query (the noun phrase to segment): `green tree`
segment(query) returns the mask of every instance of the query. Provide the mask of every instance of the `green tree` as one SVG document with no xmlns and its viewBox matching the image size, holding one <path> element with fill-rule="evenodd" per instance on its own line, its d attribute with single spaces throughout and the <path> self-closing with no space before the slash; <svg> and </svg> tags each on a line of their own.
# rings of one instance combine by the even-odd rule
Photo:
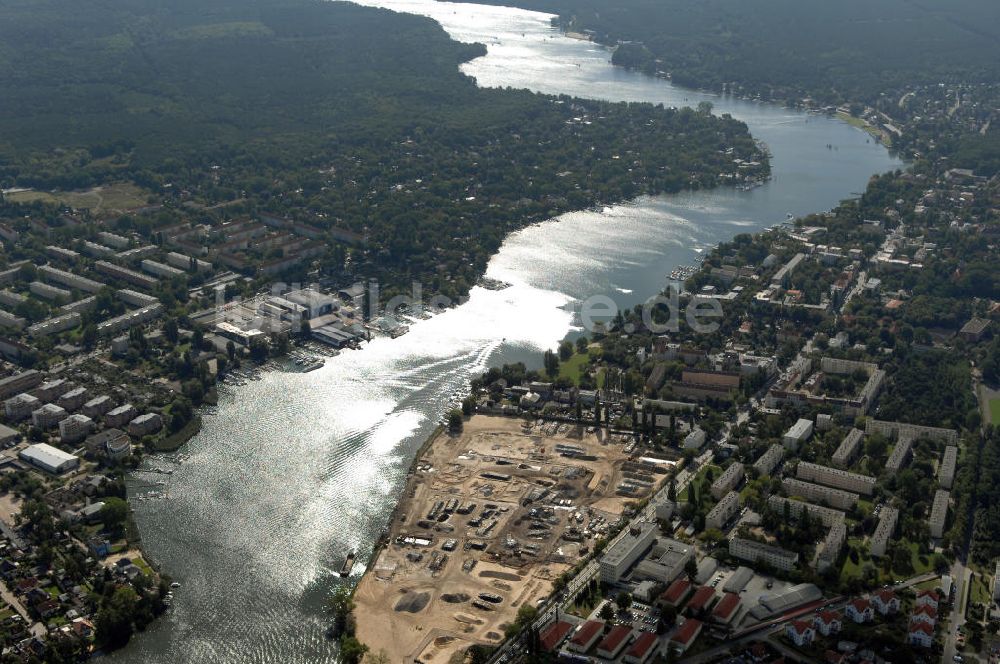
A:
<svg viewBox="0 0 1000 664">
<path fill-rule="evenodd" d="M 123 529 L 129 513 L 129 507 L 126 501 L 116 497 L 108 497 L 104 499 L 104 505 L 101 509 L 99 515 L 102 522 L 107 529 L 112 532 L 119 532 Z"/>
<path fill-rule="evenodd" d="M 134 631 L 133 616 L 135 615 L 139 598 L 132 586 L 123 585 L 117 587 L 109 598 L 103 602 L 96 615 L 95 622 L 96 640 L 98 644 L 107 649 L 112 650 L 124 646 L 129 640 Z"/>
<path fill-rule="evenodd" d="M 163 332 L 166 339 L 172 344 L 176 344 L 179 339 L 179 328 L 177 320 L 172 317 L 166 320 L 163 326 Z"/>
<path fill-rule="evenodd" d="M 458 409 L 454 409 L 448 413 L 448 423 L 449 431 L 456 433 L 461 432 L 464 427 L 464 419 L 462 410 Z"/>
<path fill-rule="evenodd" d="M 341 661 L 347 664 L 359 664 L 369 650 L 368 646 L 361 643 L 357 638 L 352 635 L 341 637 L 340 644 L 340 649 Z"/>
<path fill-rule="evenodd" d="M 560 361 L 558 355 L 550 350 L 546 350 L 543 356 L 543 362 L 546 373 L 550 379 L 558 378 Z"/>
<path fill-rule="evenodd" d="M 611 603 L 604 603 L 598 613 L 598 616 L 602 619 L 606 621 L 612 620 L 615 616 L 615 611 Z"/>
</svg>

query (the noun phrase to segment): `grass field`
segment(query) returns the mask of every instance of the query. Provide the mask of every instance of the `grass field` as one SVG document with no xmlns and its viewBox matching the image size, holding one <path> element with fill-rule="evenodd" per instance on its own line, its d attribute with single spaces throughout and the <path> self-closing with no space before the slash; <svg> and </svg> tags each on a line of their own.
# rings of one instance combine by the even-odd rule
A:
<svg viewBox="0 0 1000 664">
<path fill-rule="evenodd" d="M 1000 425 L 1000 398 L 993 398 L 989 400 L 989 408 L 988 406 L 990 423 L 994 425 Z"/>
<path fill-rule="evenodd" d="M 862 550 L 858 563 L 854 563 L 848 555 L 841 571 L 841 579 L 845 581 L 854 577 L 861 577 L 865 566 L 869 564 L 873 565 L 878 575 L 877 583 L 884 584 L 932 572 L 934 560 L 933 554 L 920 555 L 918 544 L 909 542 L 904 542 L 911 552 L 911 564 L 914 571 L 901 574 L 893 572 L 885 573 L 880 559 L 871 558 L 861 545 L 861 540 L 852 537 L 848 541 L 848 545 Z"/>
<path fill-rule="evenodd" d="M 710 468 L 713 473 L 713 481 L 721 475 L 722 471 L 721 467 L 710 464 L 701 468 L 688 487 L 694 487 L 694 491 L 696 499 L 700 499 L 703 495 L 708 496 L 711 483 L 705 478 Z M 677 498 L 679 502 L 687 502 L 688 488 L 686 488 L 682 491 L 678 491 Z"/>
<path fill-rule="evenodd" d="M 570 359 L 560 362 L 559 369 L 559 378 L 571 381 L 575 385 L 579 385 L 582 373 L 588 363 L 589 357 L 589 353 L 575 353 Z"/>
<path fill-rule="evenodd" d="M 850 125 L 862 129 L 872 136 L 881 140 L 889 148 L 892 142 L 892 136 L 887 132 L 881 130 L 870 124 L 866 120 L 841 112 L 837 112 L 836 117 Z"/>
<path fill-rule="evenodd" d="M 129 183 L 119 183 L 111 185 L 96 187 L 88 190 L 63 192 L 24 191 L 7 194 L 5 198 L 11 202 L 20 203 L 38 201 L 49 203 L 66 205 L 78 209 L 89 209 L 93 212 L 112 211 L 121 211 L 141 207 L 146 204 L 149 192 Z"/>
<path fill-rule="evenodd" d="M 971 587 L 970 601 L 978 603 L 988 603 L 992 600 L 989 584 L 989 579 L 982 574 L 977 572 L 974 575 Z"/>
</svg>

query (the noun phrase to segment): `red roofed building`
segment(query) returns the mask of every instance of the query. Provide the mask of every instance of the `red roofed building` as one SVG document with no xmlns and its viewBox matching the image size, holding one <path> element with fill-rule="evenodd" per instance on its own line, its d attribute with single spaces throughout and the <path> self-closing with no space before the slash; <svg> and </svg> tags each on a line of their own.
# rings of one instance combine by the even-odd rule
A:
<svg viewBox="0 0 1000 664">
<path fill-rule="evenodd" d="M 715 596 L 715 592 L 713 588 L 708 586 L 699 586 L 695 591 L 688 603 L 687 608 L 690 614 L 694 615 L 708 608 Z"/>
<path fill-rule="evenodd" d="M 722 599 L 717 603 L 712 612 L 713 619 L 720 623 L 727 624 L 732 621 L 733 617 L 737 614 L 741 601 L 740 596 L 735 593 L 724 593 Z"/>
<path fill-rule="evenodd" d="M 657 652 L 659 645 L 659 639 L 656 634 L 648 632 L 643 632 L 627 651 L 623 659 L 624 664 L 644 664 L 648 660 Z"/>
<path fill-rule="evenodd" d="M 874 617 L 874 613 L 870 601 L 866 599 L 855 599 L 848 603 L 845 610 L 845 614 L 858 624 L 872 621 Z"/>
<path fill-rule="evenodd" d="M 787 624 L 785 628 L 785 634 L 799 647 L 812 643 L 815 637 L 815 631 L 812 625 L 808 621 L 802 620 L 794 620 Z"/>
<path fill-rule="evenodd" d="M 931 605 L 926 604 L 916 606 L 914 609 L 910 619 L 910 623 L 919 622 L 923 622 L 933 627 L 937 621 L 937 610 Z"/>
<path fill-rule="evenodd" d="M 670 644 L 678 654 L 682 654 L 695 642 L 703 627 L 703 623 L 699 620 L 690 618 L 681 625 L 670 638 Z"/>
<path fill-rule="evenodd" d="M 917 593 L 915 604 L 919 606 L 927 605 L 932 606 L 935 610 L 938 609 L 939 597 L 936 592 L 929 590 L 922 590 Z"/>
<path fill-rule="evenodd" d="M 933 645 L 934 637 L 934 629 L 928 624 L 921 622 L 917 622 L 910 625 L 907 637 L 907 644 L 928 648 Z"/>
<path fill-rule="evenodd" d="M 556 621 L 543 629 L 539 636 L 539 641 L 541 646 L 545 651 L 550 652 L 554 651 L 563 641 L 572 630 L 573 625 L 567 622 L 561 621 Z"/>
<path fill-rule="evenodd" d="M 606 659 L 613 659 L 617 657 L 628 643 L 632 630 L 631 625 L 616 625 L 608 634 L 598 646 L 597 650 L 597 654 Z"/>
<path fill-rule="evenodd" d="M 842 617 L 839 611 L 822 611 L 814 618 L 814 625 L 817 631 L 824 636 L 828 636 L 838 633 L 842 628 Z"/>
<path fill-rule="evenodd" d="M 679 578 L 673 582 L 661 596 L 658 601 L 663 605 L 678 608 L 692 591 L 693 587 L 692 583 L 686 578 Z"/>
<path fill-rule="evenodd" d="M 585 653 L 589 651 L 603 634 L 605 623 L 591 620 L 584 623 L 576 632 L 567 646 L 569 650 L 581 653 Z"/>
<path fill-rule="evenodd" d="M 872 594 L 872 602 L 876 610 L 883 616 L 899 611 L 900 603 L 898 598 L 892 590 L 886 589 L 882 589 Z"/>
</svg>

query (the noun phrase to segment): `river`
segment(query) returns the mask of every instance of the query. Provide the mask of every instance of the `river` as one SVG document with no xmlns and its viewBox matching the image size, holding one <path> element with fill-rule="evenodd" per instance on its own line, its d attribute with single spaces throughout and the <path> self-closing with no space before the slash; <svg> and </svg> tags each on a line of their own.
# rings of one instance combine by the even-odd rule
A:
<svg viewBox="0 0 1000 664">
<path fill-rule="evenodd" d="M 377 339 L 360 351 L 346 352 L 310 374 L 272 372 L 246 386 L 222 389 L 219 408 L 205 416 L 203 431 L 184 448 L 184 463 L 155 457 L 146 466 L 173 470 L 166 487 L 168 500 L 135 501 L 149 475 L 137 472 L 130 480 L 136 517 L 149 556 L 180 583 L 172 610 L 109 659 L 122 664 L 182 664 L 335 663 L 336 651 L 324 637 L 324 605 L 346 551 L 359 551 L 358 576 L 393 507 L 411 457 L 473 374 L 494 363 L 515 359 L 538 361 L 542 349 L 551 348 L 575 328 L 574 306 L 589 295 L 606 294 L 628 307 L 661 290 L 673 266 L 697 263 L 700 254 L 721 240 L 783 221 L 787 215 L 826 210 L 864 188 L 870 175 L 902 166 L 863 132 L 837 121 L 771 106 L 676 89 L 667 82 L 613 68 L 605 48 L 562 36 L 550 26 L 549 16 L 520 10 L 420 0 L 367 0 L 360 2 L 435 17 L 456 40 L 485 42 L 489 54 L 462 67 L 482 85 L 524 87 L 543 92 L 682 105 L 711 100 L 717 113 L 729 113 L 747 123 L 754 136 L 766 142 L 773 154 L 773 181 L 748 193 L 727 189 L 647 198 L 593 212 L 571 213 L 513 234 L 489 264 L 488 275 L 513 284 L 502 292 L 476 288 L 467 303 L 412 326 L 410 333 L 396 340 Z"/>
</svg>

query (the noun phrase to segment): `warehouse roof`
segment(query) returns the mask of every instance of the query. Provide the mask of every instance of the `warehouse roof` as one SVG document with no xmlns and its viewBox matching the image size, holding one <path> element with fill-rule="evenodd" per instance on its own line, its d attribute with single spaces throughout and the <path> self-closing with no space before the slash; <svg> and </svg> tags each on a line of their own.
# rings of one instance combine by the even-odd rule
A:
<svg viewBox="0 0 1000 664">
<path fill-rule="evenodd" d="M 21 458 L 41 464 L 48 467 L 56 468 L 69 461 L 77 460 L 77 457 L 45 443 L 41 443 L 29 446 L 19 453 Z"/>
</svg>

